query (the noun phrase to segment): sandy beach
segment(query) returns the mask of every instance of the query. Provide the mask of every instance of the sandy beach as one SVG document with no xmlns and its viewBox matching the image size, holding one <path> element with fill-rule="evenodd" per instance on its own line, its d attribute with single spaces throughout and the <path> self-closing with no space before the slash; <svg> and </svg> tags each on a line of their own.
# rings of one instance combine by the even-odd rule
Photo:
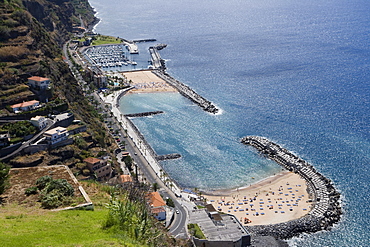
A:
<svg viewBox="0 0 370 247">
<path fill-rule="evenodd" d="M 210 192 L 204 195 L 207 201 L 212 204 L 218 211 L 235 215 L 243 225 L 262 225 L 280 223 L 299 218 L 307 214 L 310 210 L 312 203 L 308 202 L 309 198 L 306 188 L 307 188 L 305 180 L 295 173 L 284 171 L 280 173 L 247 187 L 238 189 L 228 190 L 221 190 Z"/>
<path fill-rule="evenodd" d="M 142 93 L 163 92 L 178 92 L 177 89 L 176 89 L 167 83 L 162 79 L 158 77 L 150 71 L 134 71 L 132 72 L 127 72 L 121 73 L 130 81 L 131 79 L 131 81 L 130 85 L 134 87 L 136 87 L 128 92 L 130 93 Z"/>
</svg>

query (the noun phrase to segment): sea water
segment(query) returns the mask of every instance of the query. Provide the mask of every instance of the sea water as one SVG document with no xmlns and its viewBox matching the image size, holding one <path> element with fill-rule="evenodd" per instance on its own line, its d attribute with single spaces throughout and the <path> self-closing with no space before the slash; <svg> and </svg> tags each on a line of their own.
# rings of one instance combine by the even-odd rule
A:
<svg viewBox="0 0 370 247">
<path fill-rule="evenodd" d="M 344 215 L 341 222 L 330 231 L 307 235 L 290 240 L 290 246 L 369 246 L 369 214 L 370 124 L 369 114 L 370 106 L 370 2 L 366 0 L 315 0 L 311 1 L 291 0 L 232 0 L 228 1 L 162 0 L 153 1 L 91 0 L 91 4 L 95 7 L 101 20 L 95 29 L 99 33 L 133 39 L 156 38 L 158 43 L 168 43 L 168 47 L 159 52 L 166 62 L 168 72 L 222 109 L 222 114 L 214 115 L 205 112 L 178 93 L 141 94 L 124 96 L 119 107 L 125 113 L 158 110 L 164 110 L 164 114 L 143 118 L 135 118 L 134 122 L 158 154 L 180 153 L 182 158 L 161 163 L 167 173 L 184 187 L 206 189 L 229 188 L 243 186 L 272 175 L 281 169 L 278 165 L 261 157 L 251 148 L 240 144 L 240 138 L 249 135 L 264 136 L 288 149 L 311 163 L 325 176 L 331 179 L 343 196 Z M 142 44 L 139 52 L 144 53 L 146 44 Z"/>
</svg>

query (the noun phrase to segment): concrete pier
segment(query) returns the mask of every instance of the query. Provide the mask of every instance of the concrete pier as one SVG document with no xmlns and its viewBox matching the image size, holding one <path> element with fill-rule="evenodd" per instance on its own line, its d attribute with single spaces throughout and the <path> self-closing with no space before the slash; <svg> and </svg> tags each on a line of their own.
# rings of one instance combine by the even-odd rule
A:
<svg viewBox="0 0 370 247">
<path fill-rule="evenodd" d="M 158 51 L 155 47 L 151 47 L 150 46 L 149 51 L 151 58 L 151 62 L 154 69 L 165 69 L 164 65 L 164 61 L 163 63 L 162 60 Z"/>
<path fill-rule="evenodd" d="M 124 43 L 124 44 L 127 48 L 130 54 L 138 54 L 139 52 L 139 50 L 137 44 L 135 42 L 131 42 L 127 41 L 125 42 Z"/>
<path fill-rule="evenodd" d="M 290 238 L 304 232 L 313 232 L 330 229 L 333 225 L 339 221 L 342 210 L 340 204 L 340 193 L 336 191 L 331 181 L 315 170 L 315 168 L 307 162 L 301 159 L 287 150 L 272 142 L 265 138 L 257 136 L 247 136 L 242 139 L 241 142 L 247 145 L 253 146 L 268 158 L 273 160 L 285 168 L 300 175 L 305 180 L 308 187 L 309 193 L 313 202 L 313 207 L 307 215 L 299 219 L 279 224 L 263 226 L 255 226 L 247 227 L 249 231 L 261 235 L 270 235 L 282 239 Z"/>
</svg>

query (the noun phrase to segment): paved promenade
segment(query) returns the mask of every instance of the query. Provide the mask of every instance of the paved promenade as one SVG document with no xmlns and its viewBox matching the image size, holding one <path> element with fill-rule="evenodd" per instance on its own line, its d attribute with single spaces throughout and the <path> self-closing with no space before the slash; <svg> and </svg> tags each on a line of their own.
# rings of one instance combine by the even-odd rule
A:
<svg viewBox="0 0 370 247">
<path fill-rule="evenodd" d="M 113 93 L 104 98 L 103 94 L 98 94 L 104 102 L 110 104 L 112 107 L 112 112 L 115 117 L 118 121 L 122 123 L 122 125 L 127 131 L 128 138 L 130 138 L 139 150 L 141 154 L 146 160 L 148 162 L 158 178 L 162 179 L 161 174 L 164 170 L 156 159 L 156 155 L 153 149 L 149 145 L 141 134 L 129 119 L 125 115 L 120 112 L 119 107 L 119 99 L 131 89 L 126 89 Z M 171 183 L 172 184 L 171 189 L 176 195 L 180 195 L 181 191 L 180 186 L 179 188 L 173 180 Z"/>
</svg>

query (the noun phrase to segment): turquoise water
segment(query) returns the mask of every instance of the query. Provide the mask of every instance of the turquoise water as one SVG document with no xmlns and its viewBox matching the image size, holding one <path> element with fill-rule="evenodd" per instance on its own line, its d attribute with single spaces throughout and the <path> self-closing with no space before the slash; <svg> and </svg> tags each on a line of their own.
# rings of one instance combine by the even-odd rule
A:
<svg viewBox="0 0 370 247">
<path fill-rule="evenodd" d="M 323 174 L 331 179 L 343 195 L 344 218 L 332 231 L 307 235 L 291 240 L 291 246 L 369 246 L 369 206 L 370 130 L 369 118 L 370 102 L 370 14 L 370 2 L 365 0 L 345 1 L 291 1 L 287 0 L 263 1 L 258 0 L 202 1 L 170 1 L 160 0 L 150 3 L 144 1 L 92 0 L 92 4 L 97 10 L 102 21 L 96 28 L 97 32 L 131 39 L 156 38 L 158 42 L 169 44 L 160 54 L 167 60 L 168 72 L 220 107 L 224 112 L 219 115 L 210 115 L 177 93 L 128 95 L 122 99 L 121 110 L 125 113 L 155 110 L 163 110 L 166 114 L 134 119 L 135 123 L 158 154 L 179 153 L 184 157 L 178 160 L 162 163 L 169 174 L 185 187 L 196 187 L 205 189 L 243 186 L 252 182 L 251 176 L 261 179 L 278 171 L 280 167 L 268 160 L 263 159 L 251 149 L 240 144 L 239 139 L 247 135 L 257 135 L 264 136 L 294 152 L 311 163 Z"/>
</svg>

